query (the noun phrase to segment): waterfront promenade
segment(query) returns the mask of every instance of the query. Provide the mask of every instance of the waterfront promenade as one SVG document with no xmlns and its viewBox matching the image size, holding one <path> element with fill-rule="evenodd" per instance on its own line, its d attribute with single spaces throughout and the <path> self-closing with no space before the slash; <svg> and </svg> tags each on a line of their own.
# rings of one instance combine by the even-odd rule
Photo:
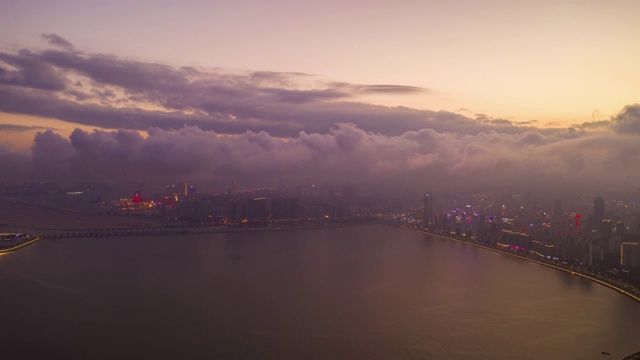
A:
<svg viewBox="0 0 640 360">
<path fill-rule="evenodd" d="M 402 225 L 400 225 L 401 228 L 456 242 L 481 248 L 532 262 L 574 275 L 582 277 L 607 287 L 629 297 L 640 304 L 640 289 L 628 284 L 623 283 L 615 280 L 587 270 L 587 269 L 575 267 L 571 265 L 558 262 L 548 261 L 539 257 L 531 257 L 493 247 L 483 244 L 465 240 L 454 237 L 414 228 Z"/>
</svg>

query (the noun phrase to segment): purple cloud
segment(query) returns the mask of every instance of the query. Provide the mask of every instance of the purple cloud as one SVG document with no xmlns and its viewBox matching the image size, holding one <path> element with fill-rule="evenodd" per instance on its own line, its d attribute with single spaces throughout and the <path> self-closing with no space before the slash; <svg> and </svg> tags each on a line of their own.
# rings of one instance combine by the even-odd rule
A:
<svg viewBox="0 0 640 360">
<path fill-rule="evenodd" d="M 50 129 L 36 134 L 30 154 L 14 152 L 7 148 L 0 148 L 0 167 L 17 166 L 15 173 L 4 173 L 0 178 L 45 179 L 69 183 L 98 182 L 159 184 L 187 179 L 204 184 L 224 183 L 233 178 L 248 187 L 275 184 L 282 175 L 291 183 L 326 181 L 349 183 L 354 181 L 415 191 L 518 186 L 563 188 L 582 182 L 589 186 L 636 186 L 634 182 L 640 175 L 640 143 L 635 135 L 640 134 L 640 105 L 630 105 L 610 121 L 583 124 L 567 129 L 540 129 L 478 113 L 473 119 L 460 114 L 358 103 L 357 96 L 375 93 L 399 95 L 420 92 L 427 94 L 431 90 L 401 85 L 365 85 L 322 81 L 313 75 L 287 72 L 257 72 L 233 73 L 129 60 L 107 55 L 84 53 L 59 44 L 64 50 L 24 51 L 0 54 L 0 111 L 60 119 L 69 122 L 118 130 L 89 132 L 77 129 L 66 139 Z M 38 130 L 24 125 L 3 125 L 0 132 Z M 49 36 L 52 43 L 61 41 Z"/>
<path fill-rule="evenodd" d="M 620 113 L 613 117 L 612 121 L 612 127 L 614 131 L 621 134 L 640 135 L 640 104 L 633 104 L 625 107 Z"/>
<path fill-rule="evenodd" d="M 22 51 L 17 54 L 0 53 L 0 57 L 13 67 L 4 69 L 0 90 L 5 100 L 0 102 L 0 111 L 50 117 L 85 125 L 142 130 L 152 127 L 167 129 L 178 129 L 185 125 L 196 125 L 203 129 L 224 133 L 241 133 L 246 130 L 265 131 L 273 135 L 292 136 L 301 131 L 326 133 L 337 123 L 352 123 L 365 130 L 391 135 L 428 128 L 443 132 L 462 132 L 470 134 L 495 130 L 500 132 L 519 133 L 529 131 L 527 127 L 515 126 L 505 120 L 483 121 L 444 111 L 439 112 L 398 107 L 394 108 L 354 102 L 356 96 L 373 93 L 398 95 L 421 92 L 428 93 L 427 89 L 409 86 L 384 84 L 368 85 L 331 82 L 323 82 L 309 74 L 265 72 L 227 73 L 218 69 L 205 70 L 186 67 L 178 68 L 163 64 L 128 60 L 109 55 L 85 53 L 67 50 Z M 43 91 L 27 91 L 28 87 Z M 161 110 L 148 110 L 150 106 Z"/>
<path fill-rule="evenodd" d="M 51 91 L 59 91 L 66 89 L 66 81 L 64 76 L 60 75 L 53 65 L 49 64 L 41 59 L 36 55 L 28 51 L 22 51 L 16 55 L 0 53 L 0 86 L 13 86 L 46 90 Z"/>
<path fill-rule="evenodd" d="M 47 40 L 48 43 L 55 46 L 58 46 L 67 50 L 73 50 L 74 48 L 73 44 L 61 37 L 57 35 L 52 33 L 50 34 L 44 34 L 44 33 L 40 35 L 43 39 Z"/>
<path fill-rule="evenodd" d="M 237 135 L 225 135 L 195 127 L 184 127 L 178 130 L 150 129 L 146 138 L 136 131 L 128 130 L 87 132 L 77 129 L 67 139 L 49 130 L 39 133 L 35 138 L 30 158 L 22 155 L 23 167 L 32 179 L 49 179 L 65 183 L 102 182 L 131 185 L 135 183 L 162 184 L 186 178 L 201 184 L 220 184 L 233 178 L 246 186 L 263 186 L 276 183 L 282 175 L 292 183 L 317 182 L 323 181 L 347 183 L 356 181 L 360 183 L 419 192 L 424 188 L 446 190 L 474 187 L 493 188 L 519 185 L 534 189 L 553 185 L 554 189 L 562 189 L 565 183 L 573 188 L 584 179 L 589 179 L 588 185 L 632 186 L 640 173 L 640 144 L 631 137 L 608 133 L 584 134 L 570 138 L 561 132 L 550 135 L 533 132 L 515 135 L 493 132 L 470 135 L 437 132 L 431 129 L 409 131 L 397 136 L 368 132 L 353 124 L 342 123 L 332 127 L 328 133 L 308 133 L 303 131 L 292 137 L 277 137 L 264 132 L 247 131 Z M 5 151 L 1 161 L 9 162 L 15 158 Z M 624 173 L 625 177 L 612 177 L 616 173 Z"/>
<path fill-rule="evenodd" d="M 44 130 L 48 129 L 48 128 L 40 126 L 28 126 L 12 124 L 0 124 L 0 132 L 22 132 L 38 130 Z"/>
</svg>

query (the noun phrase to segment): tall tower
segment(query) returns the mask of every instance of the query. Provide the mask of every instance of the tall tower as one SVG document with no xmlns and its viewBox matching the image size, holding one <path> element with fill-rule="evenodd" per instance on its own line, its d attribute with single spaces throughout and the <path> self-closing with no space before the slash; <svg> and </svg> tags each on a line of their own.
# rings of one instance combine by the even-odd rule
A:
<svg viewBox="0 0 640 360">
<path fill-rule="evenodd" d="M 605 206 L 604 199 L 601 197 L 596 197 L 594 201 L 594 229 L 598 229 L 604 218 L 605 212 Z"/>
<path fill-rule="evenodd" d="M 433 215 L 432 198 L 432 194 L 430 193 L 425 193 L 423 198 L 424 208 L 424 225 L 428 226 L 433 224 Z"/>
</svg>

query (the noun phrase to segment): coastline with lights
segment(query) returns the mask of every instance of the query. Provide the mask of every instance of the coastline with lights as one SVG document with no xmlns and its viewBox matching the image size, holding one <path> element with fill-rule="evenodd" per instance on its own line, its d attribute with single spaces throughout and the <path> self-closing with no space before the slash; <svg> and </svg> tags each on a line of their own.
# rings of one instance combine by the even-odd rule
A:
<svg viewBox="0 0 640 360">
<path fill-rule="evenodd" d="M 598 275 L 588 273 L 580 269 L 576 269 L 572 267 L 566 268 L 553 263 L 547 262 L 540 259 L 532 258 L 482 244 L 462 240 L 457 238 L 401 225 L 400 228 L 417 232 L 472 246 L 507 255 L 535 263 L 565 272 L 571 275 L 575 275 L 592 281 L 609 288 L 617 292 L 629 297 L 638 303 L 640 303 L 640 289 L 630 286 L 630 290 L 625 289 L 604 279 L 596 277 Z"/>
<path fill-rule="evenodd" d="M 0 256 L 23 248 L 29 245 L 33 244 L 41 239 L 41 237 L 34 235 L 27 235 L 19 233 L 0 233 Z"/>
</svg>

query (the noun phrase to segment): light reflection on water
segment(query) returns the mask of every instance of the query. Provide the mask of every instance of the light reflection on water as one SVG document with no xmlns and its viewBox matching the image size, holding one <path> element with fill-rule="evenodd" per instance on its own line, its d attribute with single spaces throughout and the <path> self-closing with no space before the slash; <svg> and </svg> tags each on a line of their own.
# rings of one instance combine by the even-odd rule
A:
<svg viewBox="0 0 640 360">
<path fill-rule="evenodd" d="M 0 342 L 10 344 L 7 350 L 35 356 L 67 355 L 74 357 L 111 359 L 115 357 L 271 359 L 334 358 L 365 359 L 581 359 L 600 358 L 605 350 L 620 358 L 639 350 L 640 336 L 636 329 L 640 319 L 640 306 L 629 299 L 589 281 L 511 257 L 417 233 L 383 226 L 301 231 L 122 238 L 62 239 L 46 240 L 0 259 L 0 308 L 5 309 Z"/>
</svg>

